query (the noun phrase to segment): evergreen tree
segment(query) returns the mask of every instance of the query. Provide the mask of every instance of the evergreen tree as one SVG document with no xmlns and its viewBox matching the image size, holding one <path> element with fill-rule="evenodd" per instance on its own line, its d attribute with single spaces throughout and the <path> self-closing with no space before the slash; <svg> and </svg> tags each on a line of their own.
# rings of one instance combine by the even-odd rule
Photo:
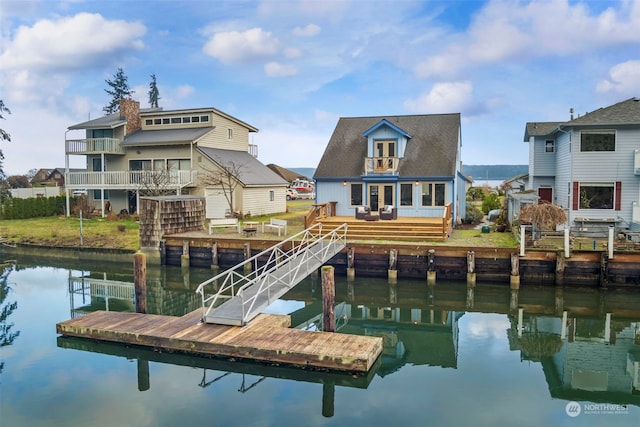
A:
<svg viewBox="0 0 640 427">
<path fill-rule="evenodd" d="M 156 79 L 156 75 L 155 74 L 151 74 L 151 81 L 149 85 L 150 89 L 148 93 L 149 97 L 149 103 L 151 108 L 158 108 L 158 100 L 161 99 L 159 95 L 159 91 L 157 85 Z"/>
<path fill-rule="evenodd" d="M 120 100 L 131 96 L 134 92 L 129 86 L 127 81 L 128 79 L 124 73 L 122 68 L 118 68 L 118 69 L 112 80 L 105 80 L 110 89 L 105 89 L 105 92 L 112 97 L 111 101 L 102 110 L 108 114 L 111 114 L 119 110 L 119 104 Z"/>
</svg>

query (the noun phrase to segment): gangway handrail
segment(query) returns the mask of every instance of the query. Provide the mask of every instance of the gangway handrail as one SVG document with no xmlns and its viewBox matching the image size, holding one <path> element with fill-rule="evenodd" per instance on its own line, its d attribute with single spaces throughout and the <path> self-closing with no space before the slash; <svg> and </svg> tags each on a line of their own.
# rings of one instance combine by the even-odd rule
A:
<svg viewBox="0 0 640 427">
<path fill-rule="evenodd" d="M 325 235 L 322 235 L 322 224 L 318 223 L 243 261 L 231 268 L 203 282 L 197 287 L 196 292 L 201 295 L 203 311 L 202 319 L 204 320 L 222 298 L 229 298 L 229 293 L 243 298 L 242 303 L 242 320 L 252 310 L 258 297 L 266 292 L 270 301 L 270 290 L 276 284 L 283 282 L 270 274 L 294 259 L 299 258 L 303 261 L 310 255 L 310 249 L 321 243 L 330 242 L 324 246 L 324 254 L 331 247 L 331 243 L 341 242 L 346 245 L 346 236 L 347 224 L 343 224 Z M 258 283 L 258 291 L 252 296 L 244 300 L 244 294 L 246 289 Z M 205 288 L 218 284 L 217 292 L 207 296 Z M 252 268 L 250 273 L 243 274 L 238 271 L 249 263 Z M 289 271 L 289 276 L 292 271 L 297 274 L 304 263 L 300 262 L 297 268 Z M 260 266 L 258 262 L 266 257 L 266 262 Z M 288 244 L 292 245 L 288 251 L 284 249 Z"/>
</svg>

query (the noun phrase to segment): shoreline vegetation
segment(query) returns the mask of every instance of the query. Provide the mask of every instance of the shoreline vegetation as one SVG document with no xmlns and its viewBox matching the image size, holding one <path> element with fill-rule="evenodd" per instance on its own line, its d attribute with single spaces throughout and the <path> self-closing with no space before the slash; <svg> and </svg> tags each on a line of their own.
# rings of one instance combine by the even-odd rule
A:
<svg viewBox="0 0 640 427">
<path fill-rule="evenodd" d="M 0 220 L 0 240 L 6 244 L 12 244 L 71 248 L 136 250 L 140 249 L 139 238 L 139 228 L 136 216 L 121 218 L 114 215 L 105 218 L 97 217 L 81 220 L 77 217 L 47 217 L 16 220 Z M 485 233 L 479 228 L 465 226 L 454 229 L 451 237 L 443 242 L 424 241 L 424 244 L 436 246 L 477 247 L 501 247 L 514 248 L 518 246 L 518 240 L 509 232 L 500 233 L 496 232 Z M 268 216 L 251 217 L 251 220 L 260 222 L 275 218 L 288 220 L 289 236 L 304 229 L 304 217 L 309 210 L 313 201 L 307 200 L 293 200 L 287 202 L 287 212 Z M 238 237 L 233 231 L 217 233 L 217 237 Z M 256 238 L 264 239 L 264 235 Z M 383 240 L 375 243 L 385 243 Z"/>
</svg>

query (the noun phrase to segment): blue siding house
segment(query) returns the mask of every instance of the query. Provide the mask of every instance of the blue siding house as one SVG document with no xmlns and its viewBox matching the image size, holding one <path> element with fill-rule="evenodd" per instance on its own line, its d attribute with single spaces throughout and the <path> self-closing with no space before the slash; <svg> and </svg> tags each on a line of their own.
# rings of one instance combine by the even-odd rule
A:
<svg viewBox="0 0 640 427">
<path fill-rule="evenodd" d="M 614 226 L 619 230 L 640 231 L 640 98 L 631 98 L 616 104 L 602 108 L 566 122 L 530 122 L 526 124 L 524 141 L 529 143 L 529 180 L 527 188 L 536 192 L 541 201 L 551 202 L 566 209 L 569 225 L 576 231 L 593 231 Z"/>
<path fill-rule="evenodd" d="M 337 202 L 335 206 L 337 216 L 353 216 L 357 206 L 368 206 L 374 213 L 384 206 L 394 206 L 398 217 L 442 217 L 449 205 L 451 209 L 453 224 L 465 216 L 465 178 L 462 174 L 460 157 L 461 143 L 460 113 L 452 114 L 340 118 L 316 170 L 315 175 L 317 203 Z"/>
</svg>

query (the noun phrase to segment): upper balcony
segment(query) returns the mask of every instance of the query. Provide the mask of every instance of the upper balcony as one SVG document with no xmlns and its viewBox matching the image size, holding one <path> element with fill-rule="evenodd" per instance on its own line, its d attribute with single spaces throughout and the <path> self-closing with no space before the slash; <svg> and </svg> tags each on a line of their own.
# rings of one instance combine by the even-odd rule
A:
<svg viewBox="0 0 640 427">
<path fill-rule="evenodd" d="M 197 182 L 197 172 L 193 170 L 166 170 L 162 171 L 132 170 L 127 171 L 83 172 L 69 172 L 65 177 L 65 184 L 68 189 L 109 189 L 132 190 L 155 189 L 161 188 L 168 189 L 176 189 L 191 186 L 195 186 Z"/>
<path fill-rule="evenodd" d="M 65 151 L 68 156 L 70 154 L 75 155 L 100 154 L 126 154 L 120 143 L 122 140 L 115 138 L 86 138 L 84 139 L 71 139 L 65 141 Z"/>
<path fill-rule="evenodd" d="M 399 162 L 399 157 L 366 157 L 364 161 L 364 175 L 375 174 L 389 174 L 396 175 Z"/>
</svg>

